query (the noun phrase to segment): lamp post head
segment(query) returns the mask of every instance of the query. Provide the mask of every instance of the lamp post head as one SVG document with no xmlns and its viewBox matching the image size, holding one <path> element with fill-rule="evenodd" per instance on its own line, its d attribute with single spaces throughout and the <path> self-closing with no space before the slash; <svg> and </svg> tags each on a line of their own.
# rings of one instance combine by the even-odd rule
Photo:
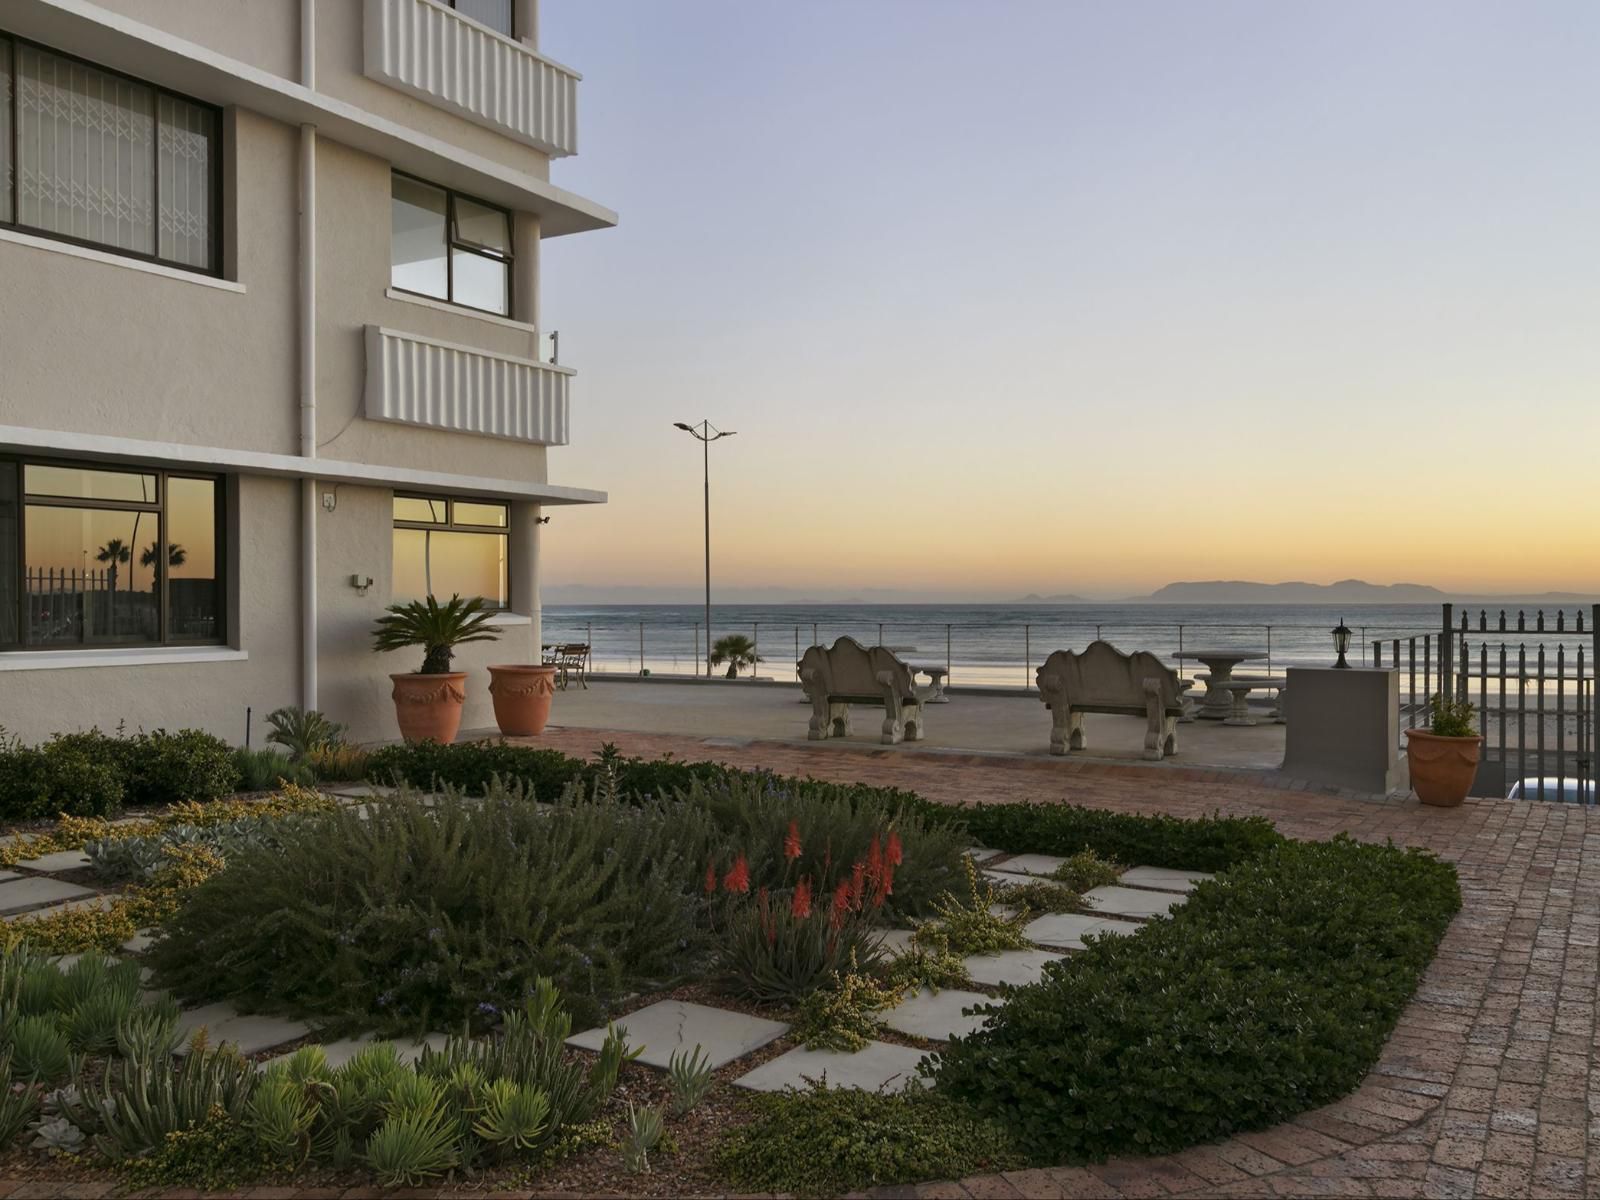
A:
<svg viewBox="0 0 1600 1200">
<path fill-rule="evenodd" d="M 1352 632 L 1341 619 L 1339 625 L 1331 631 L 1337 655 L 1337 660 L 1334 666 L 1339 669 L 1349 669 L 1350 665 L 1347 660 L 1346 656 L 1350 646 Z"/>
<path fill-rule="evenodd" d="M 690 425 L 680 422 L 674 422 L 674 427 L 680 430 L 693 433 L 693 429 Z"/>
</svg>

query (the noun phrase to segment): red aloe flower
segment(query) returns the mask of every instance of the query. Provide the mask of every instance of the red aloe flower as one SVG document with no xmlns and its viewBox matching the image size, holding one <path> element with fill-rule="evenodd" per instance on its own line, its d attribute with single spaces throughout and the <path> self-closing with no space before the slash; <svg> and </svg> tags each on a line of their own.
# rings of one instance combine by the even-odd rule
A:
<svg viewBox="0 0 1600 1200">
<path fill-rule="evenodd" d="M 891 829 L 888 838 L 886 854 L 887 861 L 891 867 L 900 865 L 903 860 L 903 849 L 901 840 L 896 830 Z"/>
<path fill-rule="evenodd" d="M 785 858 L 792 860 L 800 857 L 802 853 L 801 837 L 796 820 L 791 822 L 784 840 L 783 851 Z"/>
<path fill-rule="evenodd" d="M 835 890 L 830 915 L 830 928 L 837 930 L 842 925 L 844 917 L 850 906 L 850 881 L 841 881 Z"/>
<path fill-rule="evenodd" d="M 867 880 L 876 886 L 882 877 L 884 866 L 884 859 L 879 836 L 875 833 L 870 844 L 865 874 Z"/>
<path fill-rule="evenodd" d="M 795 889 L 791 907 L 791 914 L 798 919 L 805 919 L 810 916 L 812 907 L 812 885 L 809 877 L 805 877 L 800 880 Z"/>
<path fill-rule="evenodd" d="M 849 886 L 850 890 L 850 905 L 856 911 L 860 911 L 862 904 L 865 883 L 866 863 L 859 861 L 854 864 Z"/>
<path fill-rule="evenodd" d="M 718 883 L 714 860 L 708 862 L 705 875 L 704 884 L 705 893 L 708 895 L 715 893 Z"/>
<path fill-rule="evenodd" d="M 749 892 L 749 871 L 746 857 L 741 853 L 736 859 L 732 867 L 723 880 L 723 886 L 727 892 L 745 893 Z"/>
<path fill-rule="evenodd" d="M 880 877 L 874 892 L 872 904 L 875 909 L 882 907 L 887 897 L 892 894 L 892 888 L 894 869 L 893 865 L 888 865 Z"/>
</svg>

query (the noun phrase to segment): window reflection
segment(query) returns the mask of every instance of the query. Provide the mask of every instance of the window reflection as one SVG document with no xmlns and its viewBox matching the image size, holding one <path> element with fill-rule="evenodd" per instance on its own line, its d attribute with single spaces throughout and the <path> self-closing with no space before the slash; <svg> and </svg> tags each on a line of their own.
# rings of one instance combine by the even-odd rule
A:
<svg viewBox="0 0 1600 1200">
<path fill-rule="evenodd" d="M 156 513 L 61 507 L 28 506 L 23 527 L 28 559 L 24 567 L 25 639 L 29 645 L 48 646 L 156 641 L 160 637 L 154 556 L 147 560 L 138 548 L 160 531 Z"/>
<path fill-rule="evenodd" d="M 24 468 L 25 491 L 32 495 L 115 501 L 126 501 L 154 504 L 158 497 L 155 474 L 30 464 Z"/>
<path fill-rule="evenodd" d="M 490 607 L 507 607 L 506 537 L 501 534 L 395 528 L 393 536 L 393 597 L 398 603 L 430 596 L 443 601 L 456 593 L 464 597 L 481 596 Z"/>
<path fill-rule="evenodd" d="M 511 0 L 450 0 L 451 5 L 461 14 L 507 36 L 513 35 L 512 6 Z"/>
<path fill-rule="evenodd" d="M 217 557 L 216 483 L 208 479 L 172 478 L 168 480 L 166 563 L 167 567 L 168 635 L 173 640 L 189 641 L 216 639 L 221 633 L 220 593 Z M 154 567 L 159 551 L 154 541 L 140 555 Z"/>
<path fill-rule="evenodd" d="M 397 174 L 393 176 L 392 201 L 392 285 L 405 290 L 449 300 L 449 270 L 446 256 L 447 198 L 444 191 Z"/>
</svg>

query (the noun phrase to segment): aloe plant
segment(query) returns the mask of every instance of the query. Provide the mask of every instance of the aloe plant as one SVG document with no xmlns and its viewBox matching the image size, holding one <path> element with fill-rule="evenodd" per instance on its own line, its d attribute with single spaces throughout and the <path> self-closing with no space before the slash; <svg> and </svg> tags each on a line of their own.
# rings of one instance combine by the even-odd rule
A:
<svg viewBox="0 0 1600 1200">
<path fill-rule="evenodd" d="M 443 606 L 430 596 L 423 600 L 389 606 L 384 616 L 378 619 L 374 633 L 374 649 L 382 653 L 420 645 L 426 651 L 420 674 L 443 674 L 450 673 L 454 647 L 468 643 L 497 640 L 498 634 L 490 627 L 496 614 L 486 608 L 481 597 L 464 598 L 453 595 Z"/>
</svg>

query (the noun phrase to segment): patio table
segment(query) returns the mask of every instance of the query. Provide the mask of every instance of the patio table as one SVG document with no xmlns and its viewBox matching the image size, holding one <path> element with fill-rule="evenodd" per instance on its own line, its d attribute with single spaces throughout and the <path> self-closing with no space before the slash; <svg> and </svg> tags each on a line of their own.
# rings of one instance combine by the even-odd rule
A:
<svg viewBox="0 0 1600 1200">
<path fill-rule="evenodd" d="M 1229 685 L 1234 667 L 1242 662 L 1268 659 L 1268 654 L 1263 650 L 1217 648 L 1188 650 L 1177 653 L 1175 658 L 1198 660 L 1207 667 L 1210 675 L 1201 709 L 1196 715 L 1201 719 L 1226 721 L 1232 712 L 1233 698 Z"/>
<path fill-rule="evenodd" d="M 925 697 L 925 703 L 949 703 L 949 698 L 944 689 L 944 680 L 949 671 L 943 663 L 924 663 L 908 662 L 907 665 L 914 675 L 923 674 L 928 675 L 930 682 L 930 691 Z"/>
</svg>

